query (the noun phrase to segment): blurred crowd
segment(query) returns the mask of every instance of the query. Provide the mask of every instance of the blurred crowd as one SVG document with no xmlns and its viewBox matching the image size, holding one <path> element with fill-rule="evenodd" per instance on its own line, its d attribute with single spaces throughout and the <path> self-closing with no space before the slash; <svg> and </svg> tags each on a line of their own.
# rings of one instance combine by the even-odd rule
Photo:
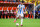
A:
<svg viewBox="0 0 40 27">
<path fill-rule="evenodd" d="M 15 18 L 16 17 L 16 13 L 15 12 L 17 11 L 12 11 L 12 13 L 9 9 L 9 11 L 5 10 L 6 11 L 0 11 L 0 18 L 6 18 L 5 17 L 5 15 L 7 19 L 9 15 L 9 18 Z M 1 17 L 1 16 L 2 16 L 3 17 Z"/>
<path fill-rule="evenodd" d="M 40 9 L 37 11 L 35 11 L 35 18 L 40 18 Z"/>
<path fill-rule="evenodd" d="M 1 1 L 5 2 L 3 1 L 11 2 L 22 2 L 27 3 L 31 3 L 35 4 L 35 19 L 38 18 L 40 18 L 40 0 L 0 0 Z M 13 10 L 12 9 L 12 13 L 9 9 L 9 11 L 5 10 L 6 11 L 0 11 L 0 19 L 2 15 L 4 19 L 5 15 L 8 19 L 8 15 L 10 18 L 13 17 L 15 18 L 16 17 L 16 13 L 15 12 L 17 11 Z M 31 18 L 34 17 L 34 10 L 33 6 L 29 5 L 29 7 L 28 5 L 24 11 L 26 11 L 26 14 L 24 14 L 24 18 L 25 17 Z"/>
<path fill-rule="evenodd" d="M 17 9 L 15 10 L 6 10 L 0 11 L 0 18 L 5 18 L 5 15 L 7 19 L 9 15 L 9 18 L 16 18 L 17 12 L 18 12 Z M 33 13 L 34 12 L 28 9 L 30 7 L 26 7 L 24 10 L 24 12 L 27 12 L 25 13 L 24 14 L 24 18 L 28 18 L 27 17 L 29 18 L 32 18 Z M 30 16 L 31 14 L 31 17 Z"/>
</svg>

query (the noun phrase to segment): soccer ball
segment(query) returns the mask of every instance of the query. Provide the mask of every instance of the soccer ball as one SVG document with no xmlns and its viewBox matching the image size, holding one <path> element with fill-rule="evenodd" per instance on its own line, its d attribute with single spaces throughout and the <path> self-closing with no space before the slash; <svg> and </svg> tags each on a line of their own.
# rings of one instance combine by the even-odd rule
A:
<svg viewBox="0 0 40 27">
<path fill-rule="evenodd" d="M 16 23 L 16 26 L 19 26 L 19 23 Z"/>
</svg>

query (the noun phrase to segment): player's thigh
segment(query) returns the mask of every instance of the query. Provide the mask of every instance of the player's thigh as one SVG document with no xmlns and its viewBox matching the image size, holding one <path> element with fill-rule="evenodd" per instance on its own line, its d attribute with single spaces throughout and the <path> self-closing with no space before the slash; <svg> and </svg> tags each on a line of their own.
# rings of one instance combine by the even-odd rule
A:
<svg viewBox="0 0 40 27">
<path fill-rule="evenodd" d="M 19 17 L 19 14 L 17 13 L 16 17 Z"/>
<path fill-rule="evenodd" d="M 22 17 L 24 17 L 24 15 L 22 14 L 19 15 Z"/>
</svg>

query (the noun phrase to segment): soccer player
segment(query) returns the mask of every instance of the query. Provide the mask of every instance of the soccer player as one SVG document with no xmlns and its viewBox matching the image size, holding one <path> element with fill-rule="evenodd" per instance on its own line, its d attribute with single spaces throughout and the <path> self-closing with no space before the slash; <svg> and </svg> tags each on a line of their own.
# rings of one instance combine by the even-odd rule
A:
<svg viewBox="0 0 40 27">
<path fill-rule="evenodd" d="M 23 15 L 25 7 L 25 4 L 24 6 L 23 3 L 19 4 L 17 7 L 18 11 L 17 13 L 16 20 L 14 20 L 15 23 L 19 16 L 21 19 L 21 25 L 22 27 L 23 17 L 25 15 Z"/>
</svg>

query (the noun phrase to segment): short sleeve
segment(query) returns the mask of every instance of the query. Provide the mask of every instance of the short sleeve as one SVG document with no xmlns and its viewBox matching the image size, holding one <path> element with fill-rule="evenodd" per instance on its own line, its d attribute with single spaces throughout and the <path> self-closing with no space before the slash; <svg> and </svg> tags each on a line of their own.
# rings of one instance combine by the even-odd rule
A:
<svg viewBox="0 0 40 27">
<path fill-rule="evenodd" d="M 19 8 L 19 5 L 16 7 Z"/>
<path fill-rule="evenodd" d="M 25 4 L 24 7 L 22 8 L 25 8 Z"/>
</svg>

